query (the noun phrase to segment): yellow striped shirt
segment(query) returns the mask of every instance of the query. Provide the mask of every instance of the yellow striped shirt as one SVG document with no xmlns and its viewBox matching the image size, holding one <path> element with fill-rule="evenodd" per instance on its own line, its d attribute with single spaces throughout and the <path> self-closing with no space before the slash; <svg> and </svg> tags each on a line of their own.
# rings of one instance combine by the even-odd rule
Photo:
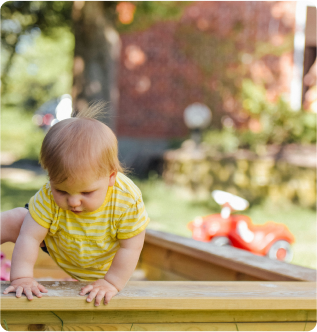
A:
<svg viewBox="0 0 317 332">
<path fill-rule="evenodd" d="M 117 173 L 115 185 L 108 188 L 105 200 L 101 207 L 92 212 L 85 212 L 78 215 L 68 210 L 61 209 L 54 201 L 49 181 L 31 199 L 29 205 L 29 211 L 34 220 L 42 226 L 49 229 L 45 241 L 49 254 L 58 265 L 72 277 L 81 281 L 89 281 L 103 278 L 110 267 L 113 259 L 119 247 L 119 239 L 128 239 L 142 232 L 146 227 L 149 221 L 139 188 L 127 177 L 121 173 Z"/>
</svg>

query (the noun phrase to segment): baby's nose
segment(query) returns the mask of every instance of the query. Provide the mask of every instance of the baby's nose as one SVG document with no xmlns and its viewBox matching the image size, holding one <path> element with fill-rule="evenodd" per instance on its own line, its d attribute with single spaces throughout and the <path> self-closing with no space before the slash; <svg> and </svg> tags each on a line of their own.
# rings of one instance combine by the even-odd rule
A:
<svg viewBox="0 0 317 332">
<path fill-rule="evenodd" d="M 81 203 L 80 199 L 79 199 L 75 197 L 70 197 L 68 200 L 68 205 L 73 208 L 77 207 L 81 205 Z"/>
</svg>

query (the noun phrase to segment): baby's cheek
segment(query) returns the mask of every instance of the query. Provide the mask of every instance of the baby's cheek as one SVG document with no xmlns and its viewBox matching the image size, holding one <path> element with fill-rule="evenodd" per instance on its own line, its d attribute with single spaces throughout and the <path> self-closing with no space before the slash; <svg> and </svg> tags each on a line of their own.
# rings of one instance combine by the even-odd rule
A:
<svg viewBox="0 0 317 332">
<path fill-rule="evenodd" d="M 59 197 L 54 197 L 55 202 L 59 207 L 63 209 L 67 209 L 67 204 L 65 204 L 64 200 Z"/>
<path fill-rule="evenodd" d="M 86 202 L 86 208 L 90 210 L 88 211 L 92 211 L 96 210 L 103 204 L 105 197 L 102 196 L 104 195 L 100 195 L 97 197 L 93 197 L 95 198 L 87 201 Z"/>
</svg>

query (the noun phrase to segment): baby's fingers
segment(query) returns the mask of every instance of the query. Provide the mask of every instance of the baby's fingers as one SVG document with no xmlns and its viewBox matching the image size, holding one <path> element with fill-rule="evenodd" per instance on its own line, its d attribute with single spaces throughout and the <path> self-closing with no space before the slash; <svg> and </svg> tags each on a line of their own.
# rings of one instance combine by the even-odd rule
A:
<svg viewBox="0 0 317 332">
<path fill-rule="evenodd" d="M 98 292 L 98 289 L 93 289 L 89 294 L 87 298 L 87 302 L 91 302 L 96 296 Z"/>
<path fill-rule="evenodd" d="M 22 294 L 23 290 L 23 287 L 22 286 L 18 286 L 16 289 L 16 297 L 20 298 Z"/>
<path fill-rule="evenodd" d="M 47 293 L 48 291 L 43 285 L 39 284 L 38 285 L 38 289 L 43 293 Z"/>
<path fill-rule="evenodd" d="M 108 304 L 109 303 L 113 296 L 117 294 L 117 292 L 112 291 L 108 291 L 105 296 L 104 304 Z"/>
<path fill-rule="evenodd" d="M 105 295 L 105 291 L 101 290 L 100 290 L 97 295 L 95 301 L 95 306 L 99 306 L 100 304 L 100 303 Z"/>
<path fill-rule="evenodd" d="M 28 287 L 29 288 L 24 288 L 24 292 L 26 296 L 28 299 L 28 300 L 32 300 L 33 298 L 32 290 Z"/>
<path fill-rule="evenodd" d="M 39 298 L 43 296 L 42 295 L 38 287 L 37 286 L 33 286 L 32 289 L 32 293 Z"/>
<path fill-rule="evenodd" d="M 3 292 L 3 294 L 7 294 L 11 292 L 15 292 L 15 287 L 10 285 L 10 286 L 6 288 Z"/>
<path fill-rule="evenodd" d="M 93 287 L 92 285 L 88 285 L 86 286 L 81 289 L 80 295 L 84 295 L 90 292 L 93 288 Z"/>
</svg>

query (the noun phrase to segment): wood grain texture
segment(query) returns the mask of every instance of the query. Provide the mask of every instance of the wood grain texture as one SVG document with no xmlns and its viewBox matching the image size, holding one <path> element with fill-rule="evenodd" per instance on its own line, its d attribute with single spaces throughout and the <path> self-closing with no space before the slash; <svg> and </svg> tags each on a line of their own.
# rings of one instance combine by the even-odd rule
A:
<svg viewBox="0 0 317 332">
<path fill-rule="evenodd" d="M 180 323 L 168 324 L 164 323 L 156 324 L 93 324 L 71 325 L 67 324 L 63 325 L 47 325 L 41 326 L 19 325 L 13 324 L 9 326 L 10 331 L 61 331 L 63 328 L 63 331 L 311 331 L 316 325 L 316 323 L 293 322 L 281 323 L 272 322 L 268 323 L 225 323 L 218 322 L 214 323 Z"/>
<path fill-rule="evenodd" d="M 12 325 L 8 325 L 10 331 L 130 331 L 132 324 L 94 324 L 86 325 L 88 324 L 74 325 L 67 325 L 69 324 L 63 325 L 44 325 L 40 326 L 23 324 L 25 325 L 10 324 Z M 5 331 L 5 328 L 2 323 L 2 327 Z"/>
<path fill-rule="evenodd" d="M 260 279 L 253 276 L 244 274 L 233 269 L 228 268 L 211 263 L 204 260 L 200 259 L 155 245 L 145 243 L 143 251 L 140 260 L 140 266 L 146 273 L 147 280 L 182 280 L 213 281 L 239 281 L 237 280 L 254 281 L 265 280 L 264 278 Z"/>
<path fill-rule="evenodd" d="M 58 267 L 58 266 L 48 254 L 39 249 L 39 252 L 38 257 L 35 264 L 35 268 L 54 268 L 62 270 Z M 6 256 L 6 258 L 11 260 L 14 247 L 14 243 L 9 242 L 1 245 L 1 250 Z"/>
<path fill-rule="evenodd" d="M 148 264 L 143 260 L 139 265 L 139 266 L 144 272 L 147 279 L 147 280 L 156 281 L 189 281 L 190 279 L 180 275 L 176 273 L 169 270 L 163 269 L 161 267 L 153 266 L 152 264 Z"/>
<path fill-rule="evenodd" d="M 93 303 L 87 303 L 84 296 L 79 295 L 80 289 L 86 283 L 76 282 L 41 282 L 50 291 L 41 298 L 35 298 L 29 302 L 25 296 L 18 299 L 14 293 L 2 295 L 1 300 L 2 310 L 29 310 L 130 310 L 173 310 L 256 310 L 316 310 L 316 283 L 310 282 L 204 282 L 178 281 L 172 282 L 156 281 L 132 281 L 107 305 L 101 305 L 95 308 Z M 7 286 L 9 282 L 1 282 L 1 294 Z"/>
<path fill-rule="evenodd" d="M 48 254 L 43 252 L 40 248 L 39 254 L 34 267 L 34 278 L 38 279 L 57 280 L 61 280 L 66 278 L 70 278 L 70 276 L 58 266 Z M 1 250 L 6 256 L 6 258 L 11 260 L 14 247 L 14 243 L 6 243 L 1 245 Z"/>
<path fill-rule="evenodd" d="M 22 312 L 16 311 L 2 311 L 2 318 L 9 324 L 17 324 L 21 325 L 28 324 L 41 324 L 56 325 L 61 324 L 61 320 L 65 324 L 75 325 L 82 324 L 93 324 L 97 322 L 100 324 L 112 324 L 153 323 L 191 323 L 198 322 L 202 323 L 215 322 L 307 322 L 312 322 L 316 321 L 316 310 L 220 310 L 215 310 L 211 311 L 203 310 L 199 311 L 195 310 L 178 310 L 174 311 L 170 310 L 150 311 L 121 310 L 95 311 L 40 311 L 26 311 Z"/>
<path fill-rule="evenodd" d="M 67 278 L 72 278 L 67 273 L 58 267 L 56 268 L 34 268 L 34 278 L 40 280 L 46 279 L 51 280 L 61 280 Z"/>
<path fill-rule="evenodd" d="M 303 267 L 274 260 L 264 257 L 255 255 L 247 251 L 228 246 L 220 247 L 213 246 L 208 243 L 206 243 L 168 233 L 148 229 L 146 233 L 144 250 L 141 254 L 141 261 L 146 254 L 147 245 L 154 245 L 161 248 L 190 257 L 221 267 L 247 275 L 252 276 L 261 280 L 284 281 L 316 281 L 316 270 Z M 165 257 L 159 257 L 156 254 L 156 260 L 151 261 L 156 267 L 163 263 Z"/>
</svg>

